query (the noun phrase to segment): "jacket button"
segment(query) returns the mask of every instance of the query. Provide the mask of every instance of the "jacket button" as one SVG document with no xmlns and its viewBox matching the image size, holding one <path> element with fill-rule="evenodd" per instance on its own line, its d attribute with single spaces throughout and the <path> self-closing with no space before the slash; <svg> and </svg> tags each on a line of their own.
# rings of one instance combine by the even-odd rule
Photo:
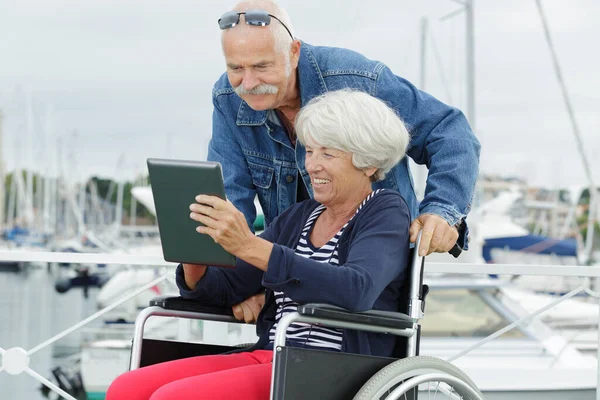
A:
<svg viewBox="0 0 600 400">
<path fill-rule="evenodd" d="M 292 175 L 288 175 L 286 178 L 287 183 L 292 183 L 294 181 L 294 177 Z"/>
</svg>

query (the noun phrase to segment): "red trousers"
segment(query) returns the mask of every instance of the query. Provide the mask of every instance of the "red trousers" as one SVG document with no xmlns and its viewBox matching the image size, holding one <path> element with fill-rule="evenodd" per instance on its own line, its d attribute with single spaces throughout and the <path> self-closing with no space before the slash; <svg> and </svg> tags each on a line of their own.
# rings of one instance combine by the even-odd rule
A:
<svg viewBox="0 0 600 400">
<path fill-rule="evenodd" d="M 193 357 L 154 365 L 131 371 L 121 375 L 112 383 L 107 392 L 106 400 L 198 400 L 202 399 L 219 400 L 243 399 L 248 400 L 269 400 L 273 352 L 269 350 L 258 350 L 251 352 L 246 352 L 224 355 L 217 355 Z"/>
</svg>

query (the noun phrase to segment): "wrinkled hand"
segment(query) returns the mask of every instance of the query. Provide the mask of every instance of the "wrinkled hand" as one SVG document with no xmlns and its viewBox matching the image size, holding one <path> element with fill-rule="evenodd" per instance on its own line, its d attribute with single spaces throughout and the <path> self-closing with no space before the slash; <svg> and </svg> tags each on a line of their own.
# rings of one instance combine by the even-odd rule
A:
<svg viewBox="0 0 600 400">
<path fill-rule="evenodd" d="M 265 293 L 261 293 L 256 295 L 252 296 L 240 303 L 232 307 L 233 312 L 234 316 L 237 320 L 243 320 L 247 323 L 255 323 L 265 303 Z"/>
<path fill-rule="evenodd" d="M 230 202 L 215 196 L 199 195 L 194 199 L 198 202 L 190 205 L 190 218 L 205 225 L 195 228 L 199 233 L 206 234 L 212 237 L 215 242 L 220 244 L 225 250 L 232 254 L 236 255 L 236 252 L 244 246 L 250 238 L 254 237 L 243 214 Z"/>
<path fill-rule="evenodd" d="M 448 224 L 446 220 L 439 216 L 431 214 L 422 214 L 412 222 L 410 229 L 410 240 L 412 243 L 416 242 L 419 231 L 422 231 L 421 241 L 419 251 L 420 256 L 428 255 L 434 252 L 444 253 L 449 251 L 457 241 L 459 236 L 457 228 Z"/>
</svg>

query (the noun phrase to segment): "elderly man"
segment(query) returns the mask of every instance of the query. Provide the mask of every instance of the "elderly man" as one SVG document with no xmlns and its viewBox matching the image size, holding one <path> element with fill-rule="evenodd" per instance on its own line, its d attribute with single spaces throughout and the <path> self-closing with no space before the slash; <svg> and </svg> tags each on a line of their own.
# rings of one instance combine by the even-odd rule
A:
<svg viewBox="0 0 600 400">
<path fill-rule="evenodd" d="M 328 91 L 347 88 L 366 92 L 384 101 L 400 116 L 410 129 L 411 141 L 407 153 L 416 163 L 427 165 L 429 172 L 424 200 L 418 205 L 406 157 L 400 161 L 382 182 L 373 182 L 373 189 L 390 188 L 399 192 L 409 205 L 412 221 L 410 232 L 413 243 L 419 231 L 423 231 L 420 253 L 447 252 L 456 244 L 466 247 L 466 226 L 464 219 L 469 211 L 478 170 L 480 145 L 461 112 L 420 91 L 407 81 L 393 74 L 387 66 L 347 49 L 313 46 L 294 38 L 291 22 L 284 9 L 271 0 L 252 0 L 239 3 L 218 20 L 222 32 L 222 44 L 227 70 L 213 86 L 213 131 L 207 159 L 222 162 L 228 198 L 242 211 L 251 225 L 257 215 L 253 200 L 257 194 L 267 224 L 291 205 L 312 195 L 311 183 L 305 167 L 305 148 L 296 141 L 294 122 L 299 110 L 312 99 Z"/>
</svg>

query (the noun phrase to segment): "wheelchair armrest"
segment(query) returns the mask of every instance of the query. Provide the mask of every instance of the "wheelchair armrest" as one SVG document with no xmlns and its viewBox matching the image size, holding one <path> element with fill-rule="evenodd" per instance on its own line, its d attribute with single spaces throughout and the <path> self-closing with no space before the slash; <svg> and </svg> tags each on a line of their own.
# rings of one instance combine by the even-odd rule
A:
<svg viewBox="0 0 600 400">
<path fill-rule="evenodd" d="M 231 307 L 210 306 L 202 304 L 194 300 L 185 299 L 180 296 L 159 296 L 149 300 L 149 306 L 156 306 L 168 310 L 174 310 L 218 315 L 233 316 L 233 312 Z"/>
<path fill-rule="evenodd" d="M 413 328 L 413 320 L 408 316 L 402 313 L 378 310 L 372 310 L 352 313 L 340 307 L 325 304 L 315 303 L 308 303 L 310 304 L 299 305 L 297 310 L 299 314 L 304 315 L 333 320 L 346 322 L 357 323 L 396 329 L 408 329 Z"/>
<path fill-rule="evenodd" d="M 144 338 L 144 327 L 148 319 L 154 316 L 183 318 L 192 319 L 233 323 L 246 323 L 236 319 L 233 315 L 232 307 L 206 306 L 194 300 L 185 299 L 179 296 L 167 296 L 155 297 L 149 301 L 149 306 L 141 311 L 138 315 L 135 322 L 134 333 L 131 350 L 130 367 L 130 371 L 139 368 L 142 364 L 142 344 L 149 341 Z"/>
</svg>

